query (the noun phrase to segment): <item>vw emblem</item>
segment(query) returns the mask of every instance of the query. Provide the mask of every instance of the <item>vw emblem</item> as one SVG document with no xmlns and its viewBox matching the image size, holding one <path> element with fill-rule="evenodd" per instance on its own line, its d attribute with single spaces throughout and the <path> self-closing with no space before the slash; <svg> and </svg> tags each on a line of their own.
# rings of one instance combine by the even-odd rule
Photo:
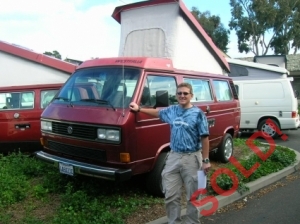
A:
<svg viewBox="0 0 300 224">
<path fill-rule="evenodd" d="M 68 134 L 72 134 L 73 132 L 73 127 L 72 126 L 68 126 L 67 130 Z"/>
</svg>

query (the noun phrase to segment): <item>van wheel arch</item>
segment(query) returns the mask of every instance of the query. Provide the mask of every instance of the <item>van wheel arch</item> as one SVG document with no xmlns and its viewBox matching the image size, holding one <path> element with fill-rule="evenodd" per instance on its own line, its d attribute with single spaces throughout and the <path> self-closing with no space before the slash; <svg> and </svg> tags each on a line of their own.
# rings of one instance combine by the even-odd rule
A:
<svg viewBox="0 0 300 224">
<path fill-rule="evenodd" d="M 147 174 L 146 181 L 146 185 L 147 191 L 151 194 L 156 196 L 163 197 L 164 196 L 162 186 L 162 178 L 161 174 L 164 168 L 168 152 L 166 151 L 162 151 L 164 152 L 161 152 L 156 161 L 152 170 Z"/>
<path fill-rule="evenodd" d="M 228 163 L 230 158 L 233 154 L 233 139 L 231 134 L 227 133 L 226 133 L 223 138 L 222 141 L 217 150 L 216 155 L 217 160 L 218 160 L 224 163 Z"/>
</svg>

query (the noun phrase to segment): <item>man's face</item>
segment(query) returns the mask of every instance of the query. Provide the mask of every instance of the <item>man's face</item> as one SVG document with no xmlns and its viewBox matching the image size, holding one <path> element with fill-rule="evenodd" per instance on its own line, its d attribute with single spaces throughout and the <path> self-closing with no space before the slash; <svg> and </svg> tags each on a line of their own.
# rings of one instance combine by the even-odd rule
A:
<svg viewBox="0 0 300 224">
<path fill-rule="evenodd" d="M 191 98 L 192 100 L 193 94 L 191 94 L 190 89 L 186 87 L 181 87 L 177 89 L 177 93 L 176 94 L 177 100 L 180 105 L 184 107 L 185 106 L 189 105 Z"/>
</svg>

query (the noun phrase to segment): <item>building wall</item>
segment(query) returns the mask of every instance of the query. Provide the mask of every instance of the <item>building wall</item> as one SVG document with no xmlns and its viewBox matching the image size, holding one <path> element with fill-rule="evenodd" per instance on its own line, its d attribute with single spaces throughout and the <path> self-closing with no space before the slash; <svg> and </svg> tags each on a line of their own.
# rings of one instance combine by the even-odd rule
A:
<svg viewBox="0 0 300 224">
<path fill-rule="evenodd" d="M 44 84 L 52 84 L 63 83 L 69 78 L 70 74 L 61 71 L 53 68 L 24 59 L 4 52 L 0 51 L 0 87 L 7 86 L 25 85 Z"/>
</svg>

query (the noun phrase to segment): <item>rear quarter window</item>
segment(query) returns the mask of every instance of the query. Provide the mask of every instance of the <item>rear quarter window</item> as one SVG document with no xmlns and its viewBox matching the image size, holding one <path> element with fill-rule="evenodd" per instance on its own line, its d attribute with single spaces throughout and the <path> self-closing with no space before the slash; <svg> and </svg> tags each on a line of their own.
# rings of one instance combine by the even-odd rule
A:
<svg viewBox="0 0 300 224">
<path fill-rule="evenodd" d="M 41 98 L 40 107 L 43 109 L 48 106 L 48 105 L 54 97 L 58 91 L 59 90 L 45 90 L 41 91 Z"/>
</svg>

